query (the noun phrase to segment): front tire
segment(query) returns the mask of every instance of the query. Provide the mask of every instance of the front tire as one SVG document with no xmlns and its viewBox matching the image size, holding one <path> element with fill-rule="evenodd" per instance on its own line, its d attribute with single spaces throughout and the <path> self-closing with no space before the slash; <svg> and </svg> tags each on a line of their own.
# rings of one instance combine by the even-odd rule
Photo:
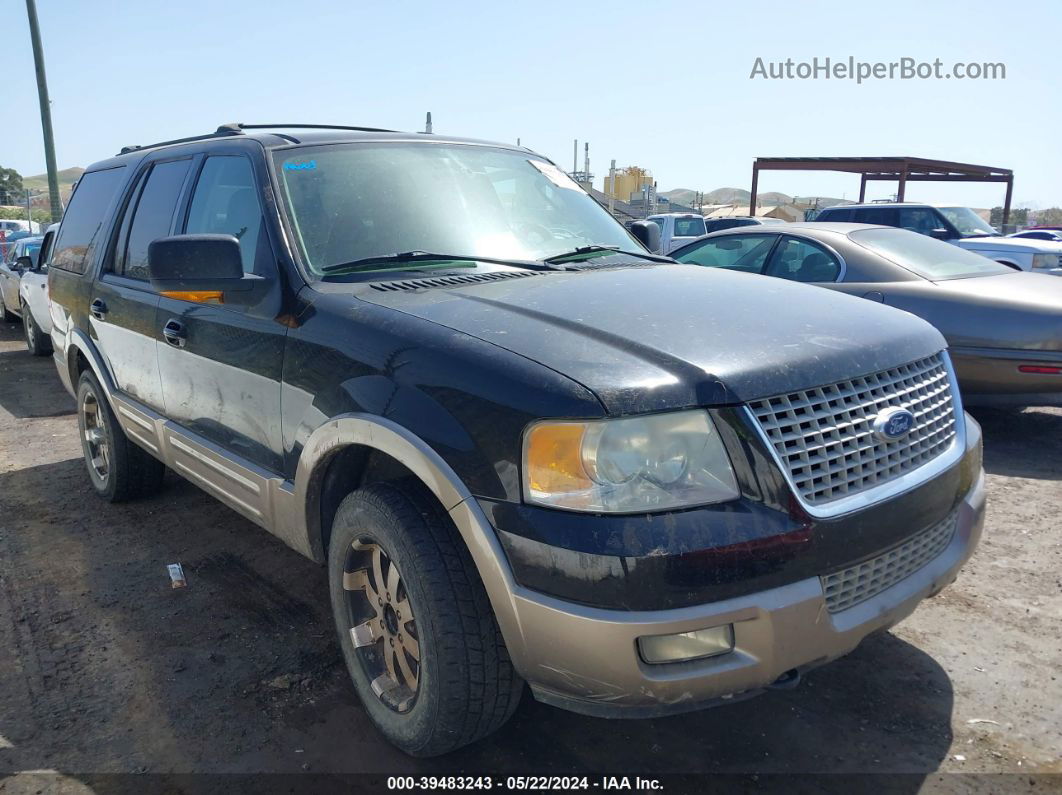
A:
<svg viewBox="0 0 1062 795">
<path fill-rule="evenodd" d="M 44 356 L 48 354 L 52 351 L 52 347 L 50 339 L 41 331 L 40 327 L 36 324 L 31 311 L 27 305 L 23 304 L 22 311 L 25 338 L 28 350 L 33 356 Z"/>
<path fill-rule="evenodd" d="M 372 721 L 391 743 L 413 756 L 427 757 L 442 754 L 478 740 L 502 726 L 518 705 L 523 683 L 512 666 L 485 591 L 468 552 L 446 514 L 418 485 L 373 484 L 347 495 L 336 513 L 329 550 L 329 578 L 332 605 L 342 651 L 355 687 Z"/>
<path fill-rule="evenodd" d="M 93 373 L 87 369 L 80 376 L 77 393 L 78 422 L 85 460 L 92 486 L 97 495 L 108 502 L 121 502 L 156 492 L 161 486 L 165 471 L 164 465 L 128 439 L 120 427 L 101 386 Z"/>
</svg>

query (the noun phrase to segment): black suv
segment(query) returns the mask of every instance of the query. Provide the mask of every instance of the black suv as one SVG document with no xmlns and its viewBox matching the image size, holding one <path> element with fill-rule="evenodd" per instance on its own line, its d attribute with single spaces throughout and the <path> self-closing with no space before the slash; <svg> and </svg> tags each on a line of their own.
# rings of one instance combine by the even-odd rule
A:
<svg viewBox="0 0 1062 795">
<path fill-rule="evenodd" d="M 327 568 L 339 639 L 353 682 L 370 716 L 391 741 L 414 755 L 441 753 L 486 735 L 512 714 L 526 682 L 537 699 L 595 716 L 642 717 L 685 711 L 797 682 L 804 671 L 849 652 L 870 632 L 889 627 L 953 579 L 979 538 L 985 509 L 979 428 L 964 414 L 942 336 L 913 315 L 814 287 L 674 263 L 645 252 L 656 225 L 641 223 L 632 236 L 552 162 L 523 148 L 440 136 L 356 129 L 227 125 L 210 135 L 127 150 L 88 169 L 71 199 L 50 262 L 54 352 L 60 377 L 75 396 L 89 478 L 99 496 L 114 502 L 157 490 L 166 465 Z"/>
</svg>

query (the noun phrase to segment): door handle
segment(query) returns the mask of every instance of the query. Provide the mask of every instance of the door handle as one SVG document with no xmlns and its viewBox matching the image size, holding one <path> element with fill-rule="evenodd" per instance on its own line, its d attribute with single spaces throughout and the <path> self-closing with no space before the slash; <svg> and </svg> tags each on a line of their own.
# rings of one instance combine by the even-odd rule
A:
<svg viewBox="0 0 1062 795">
<path fill-rule="evenodd" d="M 163 335 L 167 343 L 175 347 L 181 348 L 185 347 L 187 336 L 184 324 L 174 318 L 167 321 L 162 330 Z"/>
<path fill-rule="evenodd" d="M 90 306 L 90 312 L 95 319 L 103 320 L 105 315 L 109 311 L 104 301 L 98 298 L 93 300 Z"/>
</svg>

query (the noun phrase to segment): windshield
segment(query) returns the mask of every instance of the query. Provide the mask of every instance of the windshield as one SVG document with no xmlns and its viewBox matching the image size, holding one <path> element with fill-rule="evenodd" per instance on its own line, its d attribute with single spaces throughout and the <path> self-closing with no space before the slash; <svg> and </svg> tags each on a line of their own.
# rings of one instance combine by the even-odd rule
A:
<svg viewBox="0 0 1062 795">
<path fill-rule="evenodd" d="M 928 280 L 935 281 L 1015 273 L 1012 268 L 956 246 L 910 231 L 893 228 L 876 228 L 850 232 L 849 238 L 859 244 Z"/>
<path fill-rule="evenodd" d="M 319 274 L 328 266 L 391 254 L 418 251 L 512 259 L 540 260 L 592 244 L 645 253 L 636 240 L 576 183 L 557 167 L 529 153 L 472 145 L 437 144 L 427 141 L 333 145 L 281 150 L 273 154 L 284 200 L 302 258 L 310 269 Z M 408 267 L 398 263 L 379 269 Z"/>
<path fill-rule="evenodd" d="M 998 236 L 998 232 L 972 210 L 967 207 L 940 207 L 939 210 L 963 237 L 976 236 Z"/>
</svg>

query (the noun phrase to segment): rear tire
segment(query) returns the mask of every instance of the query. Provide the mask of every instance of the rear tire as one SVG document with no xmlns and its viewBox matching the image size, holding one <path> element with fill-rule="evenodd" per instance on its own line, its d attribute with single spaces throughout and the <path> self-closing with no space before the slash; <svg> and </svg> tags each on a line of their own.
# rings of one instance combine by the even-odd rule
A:
<svg viewBox="0 0 1062 795">
<path fill-rule="evenodd" d="M 484 587 L 466 548 L 445 512 L 418 484 L 387 484 L 373 484 L 348 495 L 339 506 L 332 530 L 328 561 L 331 600 L 341 648 L 355 687 L 371 720 L 390 742 L 412 756 L 427 757 L 445 753 L 489 735 L 507 721 L 518 704 L 524 685 L 512 666 Z M 404 657 L 389 658 L 393 650 Z"/>
<path fill-rule="evenodd" d="M 165 465 L 128 439 L 122 430 L 95 375 L 87 369 L 80 376 L 77 393 L 77 412 L 84 457 L 93 489 L 99 497 L 109 502 L 121 502 L 154 493 L 160 489 L 165 472 Z"/>
<path fill-rule="evenodd" d="M 6 306 L 1 295 L 0 296 L 0 320 L 7 323 L 13 323 L 18 320 L 18 317 L 9 311 Z"/>
<path fill-rule="evenodd" d="M 22 312 L 24 331 L 27 347 L 30 353 L 35 356 L 44 356 L 52 352 L 51 339 L 44 335 L 39 326 L 36 324 L 31 311 L 24 303 L 22 307 Z"/>
</svg>

